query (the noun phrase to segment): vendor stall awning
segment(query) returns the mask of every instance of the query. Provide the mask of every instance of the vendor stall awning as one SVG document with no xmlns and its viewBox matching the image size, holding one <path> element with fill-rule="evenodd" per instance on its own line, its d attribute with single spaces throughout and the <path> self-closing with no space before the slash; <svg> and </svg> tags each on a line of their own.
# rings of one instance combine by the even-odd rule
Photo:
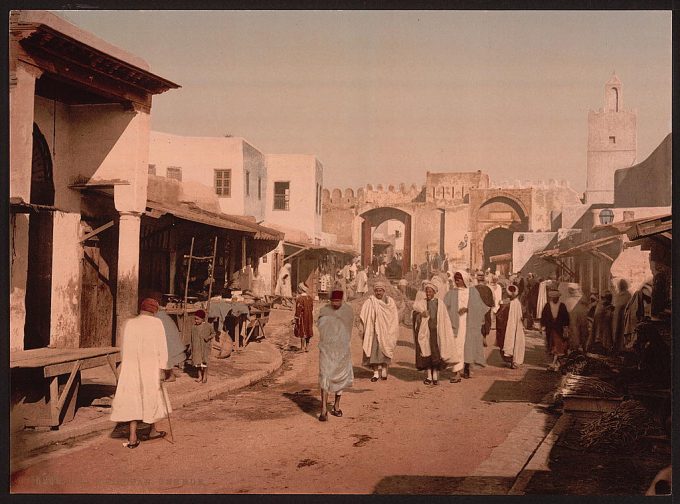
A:
<svg viewBox="0 0 680 504">
<path fill-rule="evenodd" d="M 592 232 L 597 232 L 607 230 L 611 230 L 616 231 L 622 234 L 627 233 L 630 229 L 634 228 L 639 224 L 647 223 L 647 222 L 666 219 L 671 220 L 671 213 L 667 214 L 660 214 L 655 216 L 624 220 L 603 225 L 601 224 L 593 226 Z"/>
<path fill-rule="evenodd" d="M 577 245 L 555 255 L 559 257 L 568 256 L 573 256 L 581 253 L 595 251 L 599 248 L 622 240 L 621 235 L 615 235 L 593 240 Z"/>
<path fill-rule="evenodd" d="M 284 259 L 288 259 L 294 256 L 307 251 L 318 252 L 325 252 L 323 251 L 334 253 L 353 256 L 359 254 L 352 247 L 339 245 L 318 245 L 306 244 L 289 241 L 284 241 L 284 246 L 289 246 L 299 249 L 294 252 L 284 258 Z"/>
<path fill-rule="evenodd" d="M 178 218 L 211 226 L 254 234 L 256 239 L 273 240 L 277 241 L 283 239 L 283 234 L 275 230 L 261 226 L 243 217 L 240 217 L 206 211 L 196 206 L 182 205 L 169 205 L 149 200 L 146 205 L 147 209 L 154 211 L 154 216 L 157 217 L 164 214 L 171 214 Z"/>
<path fill-rule="evenodd" d="M 626 231 L 628 237 L 631 241 L 645 238 L 661 234 L 668 239 L 672 239 L 672 214 L 668 214 L 663 216 L 647 219 L 637 222 Z"/>
</svg>

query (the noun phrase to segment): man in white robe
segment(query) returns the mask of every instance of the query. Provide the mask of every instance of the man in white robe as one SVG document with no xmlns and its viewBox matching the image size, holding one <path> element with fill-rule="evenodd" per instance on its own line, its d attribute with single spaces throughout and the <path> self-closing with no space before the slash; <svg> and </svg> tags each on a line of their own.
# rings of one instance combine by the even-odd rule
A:
<svg viewBox="0 0 680 504">
<path fill-rule="evenodd" d="M 425 385 L 438 385 L 439 371 L 456 364 L 462 360 L 462 355 L 457 352 L 454 333 L 448 313 L 442 300 L 435 297 L 437 293 L 437 286 L 432 282 L 426 282 L 424 288 L 426 296 L 413 303 L 414 317 L 414 333 L 416 337 L 416 368 L 426 371 Z"/>
<path fill-rule="evenodd" d="M 485 367 L 486 361 L 484 354 L 483 341 L 481 330 L 485 314 L 489 309 L 482 300 L 476 288 L 469 288 L 470 278 L 468 272 L 458 270 L 453 274 L 454 288 L 448 291 L 444 299 L 444 303 L 448 311 L 455 337 L 457 349 L 463 356 L 463 360 L 452 367 L 454 373 L 450 383 L 460 383 L 460 372 L 462 369 L 464 378 L 470 378 L 471 374 L 470 369 L 473 362 Z"/>
<path fill-rule="evenodd" d="M 388 369 L 399 335 L 399 316 L 398 309 L 394 300 L 386 295 L 386 284 L 378 280 L 374 285 L 374 294 L 365 301 L 360 312 L 360 319 L 362 324 L 363 346 L 364 356 L 363 363 L 373 368 L 374 374 L 370 381 L 375 382 L 379 379 L 387 380 Z"/>
<path fill-rule="evenodd" d="M 356 288 L 357 296 L 362 296 L 368 292 L 368 278 L 366 268 L 362 266 L 360 266 L 358 271 L 356 275 Z"/>
<path fill-rule="evenodd" d="M 168 355 L 163 324 L 155 315 L 159 307 L 158 302 L 151 298 L 145 298 L 141 304 L 140 314 L 124 323 L 121 334 L 121 369 L 115 396 L 112 402 L 111 420 L 115 422 L 130 422 L 129 441 L 124 445 L 129 448 L 136 448 L 139 444 L 137 433 L 137 425 L 140 420 L 152 426 L 147 439 L 163 438 L 166 432 L 156 430 L 155 422 L 167 417 L 171 410 L 169 399 L 161 384 L 161 373 L 167 363 Z"/>
<path fill-rule="evenodd" d="M 327 411 L 328 393 L 335 393 L 334 405 L 329 414 L 341 418 L 343 414 L 340 408 L 340 401 L 343 389 L 353 386 L 353 371 L 350 348 L 350 343 L 353 319 L 353 311 L 351 306 L 343 301 L 343 291 L 332 291 L 331 296 L 331 303 L 321 308 L 317 324 L 319 329 L 319 381 L 322 406 L 318 421 L 327 421 Z"/>
<path fill-rule="evenodd" d="M 508 366 L 515 370 L 519 365 L 523 364 L 525 355 L 525 335 L 522 320 L 522 305 L 518 298 L 519 289 L 514 285 L 510 285 L 507 290 L 510 298 L 509 310 L 504 343 L 502 350 L 505 357 L 511 357 L 512 359 Z"/>
<path fill-rule="evenodd" d="M 284 264 L 279 273 L 277 281 L 275 288 L 275 295 L 281 296 L 287 298 L 292 298 L 291 269 L 291 265 L 292 264 L 288 263 Z"/>
</svg>

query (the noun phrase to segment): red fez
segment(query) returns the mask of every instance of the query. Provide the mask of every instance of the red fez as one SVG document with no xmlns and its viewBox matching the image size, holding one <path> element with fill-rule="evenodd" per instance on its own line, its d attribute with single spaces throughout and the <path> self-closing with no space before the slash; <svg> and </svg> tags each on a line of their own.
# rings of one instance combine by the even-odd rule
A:
<svg viewBox="0 0 680 504">
<path fill-rule="evenodd" d="M 342 290 L 333 290 L 331 294 L 331 300 L 342 300 L 344 294 Z"/>
<path fill-rule="evenodd" d="M 158 301 L 152 298 L 145 298 L 140 305 L 140 310 L 156 314 L 159 308 L 159 304 Z"/>
<path fill-rule="evenodd" d="M 206 316 L 206 314 L 204 310 L 200 309 L 195 312 L 195 317 L 198 317 L 205 320 Z"/>
</svg>

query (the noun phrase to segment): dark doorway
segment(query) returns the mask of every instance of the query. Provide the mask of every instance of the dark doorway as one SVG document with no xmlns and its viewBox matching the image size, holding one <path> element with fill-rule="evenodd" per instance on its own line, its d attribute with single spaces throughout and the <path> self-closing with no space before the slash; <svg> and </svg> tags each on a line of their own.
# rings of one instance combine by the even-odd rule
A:
<svg viewBox="0 0 680 504">
<path fill-rule="evenodd" d="M 372 257 L 374 252 L 373 243 L 372 228 L 377 227 L 385 221 L 396 220 L 403 223 L 404 227 L 403 232 L 403 241 L 404 239 L 401 267 L 404 273 L 409 271 L 411 266 L 411 216 L 402 210 L 389 207 L 382 207 L 369 210 L 360 216 L 364 219 L 362 223 L 361 240 L 362 264 L 369 267 L 372 263 Z"/>
<path fill-rule="evenodd" d="M 24 337 L 24 349 L 46 348 L 50 342 L 52 263 L 53 243 L 53 212 L 41 210 L 30 215 L 29 220 L 28 260 L 26 295 L 25 301 L 26 307 Z M 31 180 L 30 203 L 50 206 L 54 205 L 54 189 L 52 163 L 48 144 L 38 127 L 34 123 L 33 132 L 32 171 Z"/>
<path fill-rule="evenodd" d="M 492 230 L 484 237 L 483 248 L 484 258 L 483 269 L 491 268 L 493 272 L 497 272 L 497 264 L 490 261 L 490 257 L 513 253 L 512 252 L 513 244 L 513 231 L 507 228 L 500 227 Z"/>
</svg>

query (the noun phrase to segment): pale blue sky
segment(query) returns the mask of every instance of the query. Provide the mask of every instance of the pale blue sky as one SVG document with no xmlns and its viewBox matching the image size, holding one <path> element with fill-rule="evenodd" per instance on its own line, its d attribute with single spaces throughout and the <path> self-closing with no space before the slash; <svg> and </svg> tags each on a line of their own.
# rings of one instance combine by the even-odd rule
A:
<svg viewBox="0 0 680 504">
<path fill-rule="evenodd" d="M 146 59 L 152 71 L 183 86 L 154 98 L 152 113 L 153 130 L 192 136 L 241 135 L 264 153 L 315 153 L 324 165 L 325 187 L 358 187 L 365 184 L 425 183 L 425 171 L 486 171 L 493 180 L 566 178 L 579 192 L 585 189 L 587 112 L 603 106 L 604 85 L 614 69 L 623 83 L 623 107 L 638 110 L 638 161 L 644 160 L 671 130 L 671 12 L 663 11 L 552 12 L 548 11 L 374 11 L 284 11 L 56 11 L 59 15 L 109 42 Z"/>
</svg>

